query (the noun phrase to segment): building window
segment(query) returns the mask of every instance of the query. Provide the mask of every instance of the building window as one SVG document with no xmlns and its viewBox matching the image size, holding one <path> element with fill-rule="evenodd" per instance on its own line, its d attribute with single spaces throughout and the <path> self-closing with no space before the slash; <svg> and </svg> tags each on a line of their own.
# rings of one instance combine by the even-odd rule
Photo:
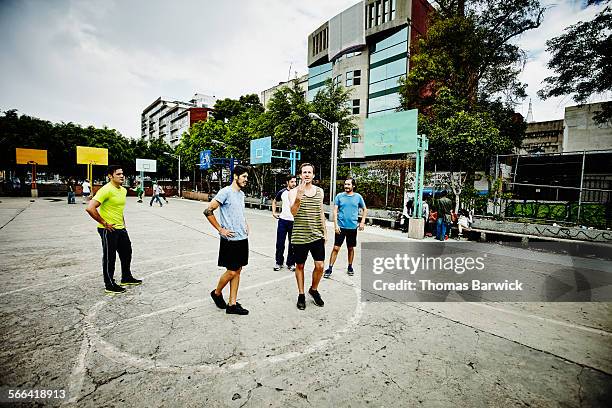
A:
<svg viewBox="0 0 612 408">
<path fill-rule="evenodd" d="M 381 24 L 381 5 L 380 1 L 377 1 L 376 4 L 376 24 L 377 26 Z"/>
<path fill-rule="evenodd" d="M 383 24 L 388 21 L 389 21 L 388 12 L 389 14 L 389 0 L 383 0 L 382 5 L 382 22 Z"/>
<path fill-rule="evenodd" d="M 390 21 L 393 20 L 394 20 L 396 11 L 396 0 L 390 0 Z"/>
<path fill-rule="evenodd" d="M 356 85 L 360 85 L 361 75 L 361 70 L 355 70 L 353 73 L 353 85 L 358 86 Z"/>
<path fill-rule="evenodd" d="M 354 86 L 353 85 L 353 73 L 352 71 L 348 71 L 346 74 L 346 87 Z"/>
<path fill-rule="evenodd" d="M 358 143 L 359 141 L 359 129 L 357 128 L 355 128 L 351 130 L 351 143 Z"/>
<path fill-rule="evenodd" d="M 374 26 L 375 12 L 375 4 L 369 4 L 368 7 L 368 14 L 367 12 L 368 18 L 368 28 L 372 28 Z"/>
<path fill-rule="evenodd" d="M 360 112 L 360 99 L 353 99 L 352 104 L 352 113 L 355 114 L 359 114 Z"/>
</svg>

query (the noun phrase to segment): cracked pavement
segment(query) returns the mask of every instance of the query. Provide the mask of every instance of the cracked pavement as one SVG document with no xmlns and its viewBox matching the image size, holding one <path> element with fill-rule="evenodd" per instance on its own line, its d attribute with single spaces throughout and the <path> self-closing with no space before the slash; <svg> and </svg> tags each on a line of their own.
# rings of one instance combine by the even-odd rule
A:
<svg viewBox="0 0 612 408">
<path fill-rule="evenodd" d="M 36 401 L 39 405 L 149 407 L 182 406 L 244 407 L 373 406 L 536 406 L 599 407 L 612 401 L 612 303 L 363 303 L 359 302 L 360 269 L 352 278 L 343 273 L 346 268 L 346 248 L 342 248 L 331 279 L 323 280 L 319 288 L 326 307 L 318 308 L 309 300 L 305 312 L 295 309 L 297 292 L 293 275 L 286 269 L 274 272 L 275 221 L 267 211 L 245 210 L 251 227 L 249 264 L 243 271 L 238 300 L 252 312 L 248 317 L 230 316 L 215 308 L 208 294 L 223 271 L 216 266 L 218 238 L 201 213 L 207 204 L 174 199 L 162 208 L 139 204 L 129 197 L 125 217 L 133 248 L 132 272 L 145 283 L 114 297 L 103 294 L 100 239 L 82 204 L 3 197 L 0 204 L 0 339 L 0 389 L 63 389 L 69 394 L 65 400 Z M 398 232 L 369 226 L 359 234 L 359 242 L 407 240 Z M 311 260 L 306 265 L 306 285 L 310 283 Z M 523 270 L 529 270 L 528 259 L 516 261 Z M 359 265 L 360 251 L 356 251 L 355 265 Z M 328 258 L 332 243 L 325 245 Z M 117 258 L 116 278 L 121 274 Z"/>
</svg>

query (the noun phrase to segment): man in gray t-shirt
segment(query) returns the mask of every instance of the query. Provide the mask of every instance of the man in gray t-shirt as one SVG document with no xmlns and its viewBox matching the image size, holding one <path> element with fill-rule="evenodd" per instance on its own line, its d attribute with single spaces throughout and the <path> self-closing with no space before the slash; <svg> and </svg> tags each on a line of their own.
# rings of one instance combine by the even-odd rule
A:
<svg viewBox="0 0 612 408">
<path fill-rule="evenodd" d="M 204 211 L 205 216 L 214 228 L 218 231 L 220 238 L 218 265 L 226 268 L 226 272 L 220 277 L 217 288 L 211 291 L 211 296 L 218 308 L 225 309 L 227 314 L 233 314 L 244 315 L 248 314 L 248 310 L 244 309 L 236 300 L 242 267 L 248 264 L 248 257 L 249 253 L 248 242 L 249 228 L 245 218 L 244 209 L 244 194 L 242 190 L 248 183 L 248 168 L 238 164 L 233 171 L 234 178 L 232 184 L 220 190 Z M 222 290 L 229 282 L 230 286 L 229 305 L 223 300 Z M 220 223 L 214 214 L 215 209 L 219 209 Z"/>
</svg>

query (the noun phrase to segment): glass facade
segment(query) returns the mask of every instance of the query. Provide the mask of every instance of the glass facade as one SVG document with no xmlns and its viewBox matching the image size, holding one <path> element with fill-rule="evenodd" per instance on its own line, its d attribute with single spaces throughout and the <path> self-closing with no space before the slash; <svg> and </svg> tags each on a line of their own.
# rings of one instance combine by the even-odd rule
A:
<svg viewBox="0 0 612 408">
<path fill-rule="evenodd" d="M 404 27 L 399 31 L 371 45 L 370 50 L 369 82 L 368 101 L 368 116 L 373 116 L 393 112 L 400 104 L 398 79 L 402 76 L 405 76 L 407 72 L 408 54 L 408 28 Z"/>
<path fill-rule="evenodd" d="M 321 87 L 325 86 L 325 81 L 332 78 L 332 62 L 320 65 L 309 68 L 308 84 L 307 101 L 313 101 L 314 97 Z"/>
</svg>

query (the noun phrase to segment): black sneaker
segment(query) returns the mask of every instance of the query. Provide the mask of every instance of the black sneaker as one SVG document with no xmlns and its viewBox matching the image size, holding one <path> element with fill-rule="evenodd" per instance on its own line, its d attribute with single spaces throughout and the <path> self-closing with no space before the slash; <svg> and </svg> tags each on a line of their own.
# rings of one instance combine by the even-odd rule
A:
<svg viewBox="0 0 612 408">
<path fill-rule="evenodd" d="M 282 265 L 276 264 L 275 264 L 273 268 L 274 271 L 279 271 L 282 267 Z"/>
<path fill-rule="evenodd" d="M 305 299 L 305 295 L 303 294 L 299 294 L 298 297 L 297 304 L 297 308 L 300 310 L 304 310 L 306 307 Z"/>
<path fill-rule="evenodd" d="M 218 295 L 215 294 L 215 290 L 213 289 L 210 294 L 216 306 L 221 309 L 225 309 L 228 307 L 224 299 L 222 294 Z"/>
<path fill-rule="evenodd" d="M 310 288 L 308 292 L 311 297 L 312 297 L 314 302 L 317 306 L 322 307 L 324 306 L 324 302 L 321 297 L 318 291 L 311 288 Z"/>
<path fill-rule="evenodd" d="M 324 271 L 324 273 L 323 277 L 328 279 L 328 277 L 329 279 L 332 273 L 332 270 L 330 266 L 329 268 Z"/>
<path fill-rule="evenodd" d="M 106 287 L 105 289 L 105 293 L 108 294 L 114 295 L 115 294 L 119 294 L 127 291 L 126 290 L 126 289 L 118 285 L 113 285 L 115 286 Z"/>
<path fill-rule="evenodd" d="M 142 284 L 142 280 L 134 278 L 135 277 L 131 277 L 127 279 L 122 279 L 120 285 L 123 286 L 134 286 Z"/>
<path fill-rule="evenodd" d="M 353 266 L 348 266 L 347 271 L 348 276 L 352 276 L 354 275 L 354 271 L 352 267 Z"/>
<path fill-rule="evenodd" d="M 248 310 L 243 308 L 237 301 L 235 305 L 227 305 L 226 312 L 226 314 L 249 315 L 249 311 Z"/>
</svg>

